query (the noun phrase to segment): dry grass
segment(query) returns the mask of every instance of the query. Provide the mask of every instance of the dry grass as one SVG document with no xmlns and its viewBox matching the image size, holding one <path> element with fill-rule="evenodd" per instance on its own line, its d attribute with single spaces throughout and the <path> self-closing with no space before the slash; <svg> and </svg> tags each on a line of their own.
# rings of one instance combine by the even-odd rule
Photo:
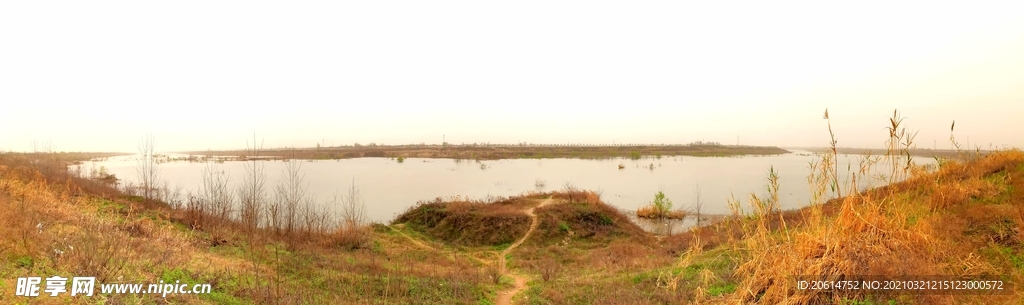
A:
<svg viewBox="0 0 1024 305">
<path fill-rule="evenodd" d="M 655 219 L 684 219 L 688 214 L 684 211 L 678 210 L 674 210 L 663 212 L 654 205 L 643 206 L 636 211 L 637 216 L 642 218 Z"/>
<path fill-rule="evenodd" d="M 161 280 L 213 284 L 213 293 L 208 295 L 168 295 L 167 299 L 149 295 L 103 295 L 88 299 L 64 297 L 57 298 L 39 297 L 31 301 L 47 304 L 103 301 L 107 303 L 157 303 L 164 302 L 188 304 L 226 303 L 362 303 L 383 301 L 389 303 L 477 303 L 498 289 L 487 280 L 476 260 L 462 256 L 454 256 L 409 247 L 405 239 L 368 226 L 340 226 L 320 231 L 306 231 L 302 242 L 292 244 L 291 236 L 275 235 L 270 227 L 257 229 L 259 238 L 247 238 L 248 230 L 237 221 L 202 210 L 201 218 L 188 217 L 188 209 L 173 209 L 163 202 L 127 195 L 109 185 L 55 170 L 42 171 L 33 155 L 2 154 L 0 158 L 0 221 L 6 225 L 0 227 L 0 274 L 4 274 L 0 292 L 0 303 L 24 302 L 28 300 L 12 296 L 15 278 L 25 276 L 97 276 L 100 283 L 157 283 Z"/>
<path fill-rule="evenodd" d="M 1019 250 L 1019 241 L 1010 242 L 1015 225 L 1019 231 L 1020 221 L 1007 226 L 1005 220 L 1017 213 L 1020 202 L 999 201 L 979 206 L 978 200 L 1000 196 L 1000 185 L 1009 181 L 991 180 L 993 174 L 1017 167 L 1024 162 L 1024 155 L 1019 151 L 999 152 L 965 162 L 948 161 L 936 172 L 923 172 L 904 165 L 897 156 L 905 156 L 912 134 L 904 132 L 898 118 L 892 120 L 892 144 L 887 158 L 894 161 L 893 185 L 858 194 L 856 185 L 841 186 L 842 190 L 830 186 L 838 186 L 833 168 L 835 156 L 826 156 L 810 182 L 823 193 L 826 188 L 849 196 L 826 203 L 817 203 L 802 211 L 799 226 L 786 227 L 782 214 L 758 208 L 767 204 L 760 198 L 751 198 L 754 214 L 736 216 L 742 238 L 726 245 L 735 253 L 743 253 L 744 262 L 737 267 L 736 274 L 740 279 L 736 292 L 729 299 L 740 302 L 809 304 L 846 302 L 851 300 L 943 303 L 976 300 L 975 296 L 879 294 L 853 290 L 810 291 L 796 289 L 793 276 L 812 276 L 819 279 L 839 280 L 868 275 L 892 278 L 917 275 L 943 275 L 953 277 L 997 275 L 1013 282 L 1021 281 L 1019 269 L 997 267 L 999 259 L 987 259 L 983 252 L 994 244 Z M 985 300 L 1014 299 L 1020 296 L 986 296 Z M 783 225 L 771 225 L 776 217 Z M 894 183 L 900 177 L 908 177 L 904 182 Z M 976 235 L 986 236 L 980 242 Z"/>
<path fill-rule="evenodd" d="M 156 210 L 141 212 L 153 203 L 99 198 L 84 191 L 110 188 L 106 185 L 95 185 L 58 171 L 41 171 L 36 155 L 0 155 L 0 219 L 7 225 L 0 227 L 0 256 L 3 260 L 0 270 L 5 276 L 6 287 L 14 287 L 13 278 L 24 276 L 81 275 L 96 276 L 99 282 L 151 281 L 161 275 L 159 271 L 145 266 L 187 265 L 188 258 L 195 253 L 188 245 L 189 236 L 167 229 L 168 223 L 152 220 L 162 215 Z M 110 302 L 121 302 L 133 297 L 122 295 L 108 296 Z M 10 298 L 9 291 L 0 292 L 0 300 Z M 103 189 L 99 195 L 113 195 L 115 191 Z M 44 302 L 65 302 L 58 298 L 38 300 Z M 44 167 L 56 167 L 60 165 L 48 165 Z"/>
</svg>

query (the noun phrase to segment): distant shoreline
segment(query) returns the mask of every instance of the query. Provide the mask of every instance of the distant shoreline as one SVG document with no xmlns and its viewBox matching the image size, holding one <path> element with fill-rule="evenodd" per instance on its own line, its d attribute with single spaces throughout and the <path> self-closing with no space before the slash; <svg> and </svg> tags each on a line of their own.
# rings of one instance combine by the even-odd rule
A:
<svg viewBox="0 0 1024 305">
<path fill-rule="evenodd" d="M 952 158 L 960 156 L 961 154 L 968 155 L 968 154 L 972 155 L 978 152 L 974 150 L 959 150 L 961 151 L 945 149 L 927 149 L 916 148 L 907 150 L 911 156 L 920 157 L 935 157 Z M 864 155 L 869 154 L 879 156 L 883 156 L 887 153 L 887 149 L 857 148 L 837 148 L 837 152 L 840 154 L 849 154 Z M 792 147 L 788 149 L 803 150 L 816 153 L 827 152 L 831 152 L 831 148 L 817 147 Z M 992 152 L 992 150 L 979 150 L 982 155 Z"/>
<path fill-rule="evenodd" d="M 361 146 L 349 146 L 310 148 L 280 148 L 264 149 L 259 152 L 259 159 L 293 159 L 316 160 L 345 159 L 371 157 L 396 158 L 425 158 L 479 160 L 568 158 L 587 159 L 613 159 L 617 158 L 636 159 L 654 157 L 685 156 L 716 157 L 774 155 L 798 152 L 822 153 L 831 152 L 831 148 L 819 147 L 794 147 L 715 145 L 605 145 L 582 146 L 560 145 L 409 145 L 365 145 Z M 907 152 L 916 157 L 939 158 L 956 158 L 962 155 L 987 154 L 995 150 L 987 150 L 911 149 Z M 223 160 L 245 160 L 254 158 L 244 150 L 212 150 L 208 151 L 183 151 L 166 153 L 211 157 Z M 59 159 L 69 161 L 81 161 L 118 156 L 134 155 L 128 152 L 54 152 L 50 154 Z M 864 155 L 868 154 L 882 156 L 886 154 L 886 150 L 877 148 L 837 148 L 838 154 Z M 34 154 L 25 152 L 6 152 L 13 154 Z"/>
<path fill-rule="evenodd" d="M 409 158 L 477 159 L 482 160 L 513 159 L 573 158 L 590 159 L 621 158 L 638 159 L 647 157 L 688 156 L 705 156 L 714 157 L 756 155 L 774 155 L 790 153 L 790 151 L 781 148 L 770 146 L 700 145 L 642 145 L 620 146 L 522 145 L 400 145 L 396 146 L 364 145 L 356 146 L 286 149 L 265 149 L 259 152 L 259 157 L 275 157 L 301 159 L 342 159 L 368 157 Z M 190 151 L 178 153 L 202 156 L 227 156 L 250 159 L 249 152 L 242 150 L 226 150 L 224 151 Z"/>
</svg>

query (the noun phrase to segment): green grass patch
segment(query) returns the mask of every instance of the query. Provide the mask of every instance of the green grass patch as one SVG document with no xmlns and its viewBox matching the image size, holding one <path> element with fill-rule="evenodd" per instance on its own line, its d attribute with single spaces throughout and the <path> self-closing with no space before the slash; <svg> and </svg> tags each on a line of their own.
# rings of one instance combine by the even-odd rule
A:
<svg viewBox="0 0 1024 305">
<path fill-rule="evenodd" d="M 132 195 L 132 196 L 125 195 L 120 197 L 120 198 L 134 202 L 141 203 L 145 201 L 145 198 L 141 196 L 136 196 Z"/>
<path fill-rule="evenodd" d="M 729 293 L 733 293 L 736 289 L 736 283 L 726 282 L 720 282 L 708 288 L 708 293 L 713 296 L 717 296 Z"/>
<path fill-rule="evenodd" d="M 487 297 L 478 299 L 477 304 L 480 305 L 490 305 L 494 304 L 492 300 L 489 298 L 485 298 Z"/>
<path fill-rule="evenodd" d="M 639 284 L 645 282 L 650 281 L 656 278 L 662 271 L 648 270 L 650 271 L 641 272 L 631 277 L 630 281 L 634 284 Z M 673 274 L 678 274 L 680 269 L 675 269 L 677 270 L 673 270 Z"/>
<path fill-rule="evenodd" d="M 246 304 L 242 300 L 232 295 L 218 291 L 214 290 L 207 294 L 199 294 L 200 298 L 206 300 L 210 301 L 215 304 L 229 304 L 233 305 L 238 304 Z"/>
<path fill-rule="evenodd" d="M 98 211 L 103 212 L 114 212 L 119 213 L 126 212 L 127 208 L 128 207 L 124 204 L 105 199 L 98 199 L 97 202 L 99 206 Z"/>
<path fill-rule="evenodd" d="M 1012 247 L 995 244 L 981 249 L 980 252 L 985 259 L 997 266 L 1008 266 L 1019 271 L 1024 269 L 1024 253 Z"/>
<path fill-rule="evenodd" d="M 491 248 L 495 251 L 502 251 L 510 247 L 512 243 L 510 243 L 506 242 L 501 244 L 492 246 Z"/>
<path fill-rule="evenodd" d="M 499 285 L 502 287 L 510 287 L 514 286 L 514 278 L 504 275 L 502 275 L 499 279 Z"/>
<path fill-rule="evenodd" d="M 174 221 L 170 222 L 175 229 L 182 232 L 189 232 L 193 231 L 190 227 L 190 226 L 182 222 L 177 221 Z M 205 232 L 203 231 L 195 231 L 198 232 Z"/>
<path fill-rule="evenodd" d="M 30 256 L 20 256 L 16 258 L 15 262 L 15 266 L 21 268 L 32 268 L 34 265 L 34 261 L 32 257 Z"/>
<path fill-rule="evenodd" d="M 985 196 L 981 198 L 976 198 L 974 199 L 987 204 L 1001 204 L 1006 203 L 1009 201 L 1014 189 L 1013 185 L 1009 183 L 1010 179 L 1008 172 L 1004 170 L 983 178 L 984 182 L 991 183 L 999 192 L 993 196 Z"/>
<path fill-rule="evenodd" d="M 209 250 L 212 253 L 226 256 L 227 257 L 242 258 L 246 258 L 246 251 L 241 247 L 237 246 L 225 245 L 221 245 L 223 246 L 210 247 Z"/>
<path fill-rule="evenodd" d="M 180 283 L 192 285 L 196 284 L 198 282 L 194 279 L 193 279 L 190 273 L 182 269 L 176 268 L 170 269 L 164 269 L 163 273 L 161 274 L 160 279 L 165 283 L 175 283 L 176 281 L 180 281 Z"/>
<path fill-rule="evenodd" d="M 530 285 L 524 291 L 520 292 L 523 296 L 523 300 L 527 300 L 527 304 L 534 304 L 538 305 L 545 304 L 551 304 L 551 302 L 542 296 L 543 288 L 541 285 Z"/>
<path fill-rule="evenodd" d="M 376 254 L 381 254 L 385 253 L 383 244 L 378 240 L 374 239 L 372 243 L 371 251 Z"/>
</svg>

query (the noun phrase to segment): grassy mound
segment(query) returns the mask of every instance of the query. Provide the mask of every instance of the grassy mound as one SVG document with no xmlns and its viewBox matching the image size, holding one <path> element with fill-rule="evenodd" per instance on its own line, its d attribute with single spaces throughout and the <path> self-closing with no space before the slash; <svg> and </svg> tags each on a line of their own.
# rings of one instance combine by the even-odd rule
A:
<svg viewBox="0 0 1024 305">
<path fill-rule="evenodd" d="M 651 235 L 635 224 L 625 215 L 617 209 L 601 201 L 598 195 L 592 191 L 570 190 L 552 193 L 553 197 L 563 202 L 538 208 L 534 211 L 538 217 L 538 227 L 527 243 L 535 245 L 548 245 L 575 240 L 605 245 L 615 240 L 624 239 L 640 241 L 644 240 Z"/>
<path fill-rule="evenodd" d="M 490 246 L 506 244 L 511 244 L 525 234 L 530 224 L 530 217 L 519 208 L 524 201 L 528 201 L 526 197 L 515 197 L 495 202 L 487 202 L 456 199 L 446 202 L 439 198 L 429 202 L 421 202 L 396 218 L 394 224 L 404 223 L 410 228 L 433 238 L 447 242 L 467 246 Z"/>
</svg>

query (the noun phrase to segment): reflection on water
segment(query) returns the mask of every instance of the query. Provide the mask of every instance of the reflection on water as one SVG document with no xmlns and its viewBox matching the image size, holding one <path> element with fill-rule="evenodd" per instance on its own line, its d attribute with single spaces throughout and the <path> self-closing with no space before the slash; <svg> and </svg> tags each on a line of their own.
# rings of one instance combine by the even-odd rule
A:
<svg viewBox="0 0 1024 305">
<path fill-rule="evenodd" d="M 458 195 L 482 199 L 489 197 L 517 195 L 529 191 L 549 191 L 561 189 L 567 183 L 601 193 L 603 200 L 635 218 L 635 209 L 652 202 L 655 192 L 662 190 L 675 204 L 675 208 L 689 208 L 696 197 L 695 187 L 699 182 L 705 215 L 730 214 L 727 199 L 733 196 L 744 204 L 750 193 L 764 195 L 769 167 L 774 168 L 779 176 L 780 208 L 785 209 L 799 208 L 809 203 L 811 190 L 807 181 L 810 162 L 820 160 L 817 156 L 803 151 L 784 155 L 731 157 L 664 157 L 660 158 L 591 160 L 575 159 L 511 159 L 488 161 L 407 158 L 402 162 L 386 158 L 364 158 L 333 160 L 310 160 L 302 163 L 301 171 L 308 185 L 308 191 L 316 197 L 318 202 L 328 202 L 336 193 L 340 194 L 354 182 L 365 200 L 368 219 L 386 223 L 418 201 Z M 160 165 L 162 177 L 170 187 L 181 186 L 187 191 L 195 192 L 198 188 L 206 162 L 169 162 Z M 136 180 L 134 156 L 126 156 L 82 164 L 84 169 L 103 167 L 121 179 Z M 279 160 L 264 161 L 268 192 L 280 182 L 285 163 Z M 679 230 L 690 226 L 694 219 L 690 217 L 681 221 L 656 223 L 634 220 L 650 231 Z M 211 164 L 230 175 L 233 188 L 242 180 L 244 162 L 228 161 Z M 883 184 L 875 177 L 889 172 L 885 162 L 880 162 L 868 177 L 858 176 L 858 186 L 864 188 Z M 840 177 L 848 176 L 848 167 L 856 172 L 861 156 L 840 156 Z M 934 159 L 914 158 L 918 164 L 934 164 Z"/>
<path fill-rule="evenodd" d="M 669 235 L 680 232 L 697 224 L 695 217 L 686 217 L 683 219 L 649 219 L 636 217 L 635 213 L 629 213 L 629 211 L 624 211 L 624 213 L 628 215 L 632 221 L 647 231 L 660 235 Z"/>
<path fill-rule="evenodd" d="M 622 211 L 635 223 L 647 231 L 660 235 L 669 235 L 682 232 L 691 228 L 697 225 L 697 220 L 695 215 L 688 215 L 683 219 L 652 219 L 636 217 L 636 214 L 631 211 Z M 702 214 L 700 225 L 706 226 L 724 219 L 728 215 L 710 215 Z"/>
</svg>

